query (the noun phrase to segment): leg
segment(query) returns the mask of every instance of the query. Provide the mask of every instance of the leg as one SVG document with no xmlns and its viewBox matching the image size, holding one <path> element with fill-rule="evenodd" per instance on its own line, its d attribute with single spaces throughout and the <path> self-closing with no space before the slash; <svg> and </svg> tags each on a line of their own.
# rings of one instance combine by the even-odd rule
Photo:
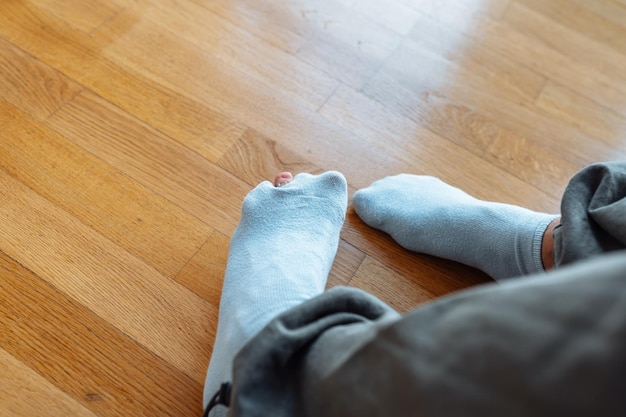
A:
<svg viewBox="0 0 626 417">
<path fill-rule="evenodd" d="M 317 176 L 302 173 L 294 178 L 288 173 L 279 174 L 275 181 L 275 186 L 266 181 L 255 188 L 244 200 L 241 220 L 232 238 L 220 305 L 220 312 L 216 339 L 204 391 L 204 405 L 222 382 L 231 380 L 232 359 L 240 348 L 255 334 L 278 314 L 323 292 L 328 274 L 337 249 L 340 230 L 344 221 L 347 203 L 347 185 L 342 175 L 334 171 Z"/>
<path fill-rule="evenodd" d="M 548 226 L 545 231 L 542 239 L 541 248 L 541 254 L 543 267 L 547 271 L 554 267 L 554 238 L 553 234 L 554 230 L 560 223 L 561 219 L 559 218 L 552 221 Z"/>
<path fill-rule="evenodd" d="M 480 269 L 496 279 L 508 278 L 543 271 L 542 254 L 542 241 L 547 245 L 550 239 L 543 239 L 548 226 L 559 216 L 535 212 L 515 206 L 478 200 L 434 177 L 410 175 L 398 175 L 375 182 L 368 188 L 358 191 L 354 196 L 354 206 L 358 215 L 369 225 L 389 233 L 399 244 L 408 249 L 461 262 Z"/>
</svg>

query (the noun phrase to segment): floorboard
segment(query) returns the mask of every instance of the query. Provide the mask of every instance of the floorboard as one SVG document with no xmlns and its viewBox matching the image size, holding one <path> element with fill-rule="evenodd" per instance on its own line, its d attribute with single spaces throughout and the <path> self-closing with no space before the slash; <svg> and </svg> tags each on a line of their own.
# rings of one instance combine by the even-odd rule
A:
<svg viewBox="0 0 626 417">
<path fill-rule="evenodd" d="M 584 166 L 601 160 L 626 159 L 626 8 L 623 0 L 385 0 L 133 0 L 0 1 L 0 416 L 200 416 L 202 387 L 215 336 L 219 303 L 230 238 L 240 218 L 242 199 L 255 185 L 282 171 L 318 173 L 334 169 L 346 175 L 350 194 L 380 178 L 401 172 L 436 176 L 481 198 L 520 205 L 557 214 L 562 192 L 571 176 Z M 452 292 L 492 282 L 486 275 L 465 265 L 403 250 L 387 235 L 365 226 L 350 206 L 327 287 L 346 285 L 367 290 L 402 312 Z"/>
</svg>

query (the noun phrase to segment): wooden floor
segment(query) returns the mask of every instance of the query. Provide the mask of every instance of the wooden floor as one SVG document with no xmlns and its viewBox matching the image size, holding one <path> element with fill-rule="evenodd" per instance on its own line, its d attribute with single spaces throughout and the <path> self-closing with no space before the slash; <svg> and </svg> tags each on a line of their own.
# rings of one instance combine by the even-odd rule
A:
<svg viewBox="0 0 626 417">
<path fill-rule="evenodd" d="M 523 205 L 538 210 L 558 212 L 560 195 L 570 176 L 590 162 L 626 158 L 626 1 L 618 0 L 2 0 L 0 10 L 0 416 L 199 416 L 202 386 L 215 335 L 218 304 L 230 237 L 238 221 L 242 199 L 254 185 L 282 170 L 316 172 L 333 169 L 345 173 L 352 193 L 381 177 L 401 172 L 433 174 L 482 198 Z M 366 289 L 402 311 L 449 292 L 489 281 L 483 274 L 454 263 L 407 252 L 382 233 L 367 228 L 350 208 L 329 286 L 341 284 Z"/>
</svg>

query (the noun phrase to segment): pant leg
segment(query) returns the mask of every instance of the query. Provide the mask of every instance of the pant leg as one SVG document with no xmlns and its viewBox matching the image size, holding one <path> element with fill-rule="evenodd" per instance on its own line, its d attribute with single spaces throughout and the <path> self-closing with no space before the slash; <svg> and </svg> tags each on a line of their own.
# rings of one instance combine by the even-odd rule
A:
<svg viewBox="0 0 626 417">
<path fill-rule="evenodd" d="M 555 249 L 555 265 L 560 266 L 591 257 L 602 253 L 626 248 L 626 161 L 594 164 L 584 169 L 573 177 L 567 187 L 562 198 L 561 209 L 562 216 L 561 225 L 556 227 L 554 231 Z"/>
<path fill-rule="evenodd" d="M 626 412 L 626 252 L 618 252 L 538 276 L 468 290 L 437 300 L 401 317 L 380 301 L 358 290 L 343 288 L 332 290 L 278 317 L 245 346 L 235 360 L 231 416 L 445 416 L 623 416 Z"/>
</svg>

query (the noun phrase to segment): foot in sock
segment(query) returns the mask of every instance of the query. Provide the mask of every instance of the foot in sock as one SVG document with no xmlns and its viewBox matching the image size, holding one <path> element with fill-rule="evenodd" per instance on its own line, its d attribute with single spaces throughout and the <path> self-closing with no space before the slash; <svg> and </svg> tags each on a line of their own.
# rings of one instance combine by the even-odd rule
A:
<svg viewBox="0 0 626 417">
<path fill-rule="evenodd" d="M 217 335 L 204 389 L 204 405 L 219 388 L 220 384 L 231 379 L 231 364 L 235 355 L 246 342 L 272 319 L 282 312 L 322 293 L 338 246 L 340 231 L 344 221 L 347 205 L 347 186 L 344 177 L 336 172 L 328 172 L 320 175 L 300 174 L 295 177 L 286 172 L 278 175 L 273 184 L 266 180 L 250 192 L 244 200 L 241 219 L 231 241 L 220 306 Z"/>
<path fill-rule="evenodd" d="M 434 177 L 402 174 L 377 181 L 370 186 L 355 193 L 353 200 L 355 211 L 364 222 L 389 234 L 402 246 L 410 250 L 460 262 L 480 269 L 496 279 L 509 278 L 543 271 L 541 246 L 544 233 L 548 227 L 559 216 L 536 212 L 516 206 L 479 200 L 452 186 Z"/>
</svg>

